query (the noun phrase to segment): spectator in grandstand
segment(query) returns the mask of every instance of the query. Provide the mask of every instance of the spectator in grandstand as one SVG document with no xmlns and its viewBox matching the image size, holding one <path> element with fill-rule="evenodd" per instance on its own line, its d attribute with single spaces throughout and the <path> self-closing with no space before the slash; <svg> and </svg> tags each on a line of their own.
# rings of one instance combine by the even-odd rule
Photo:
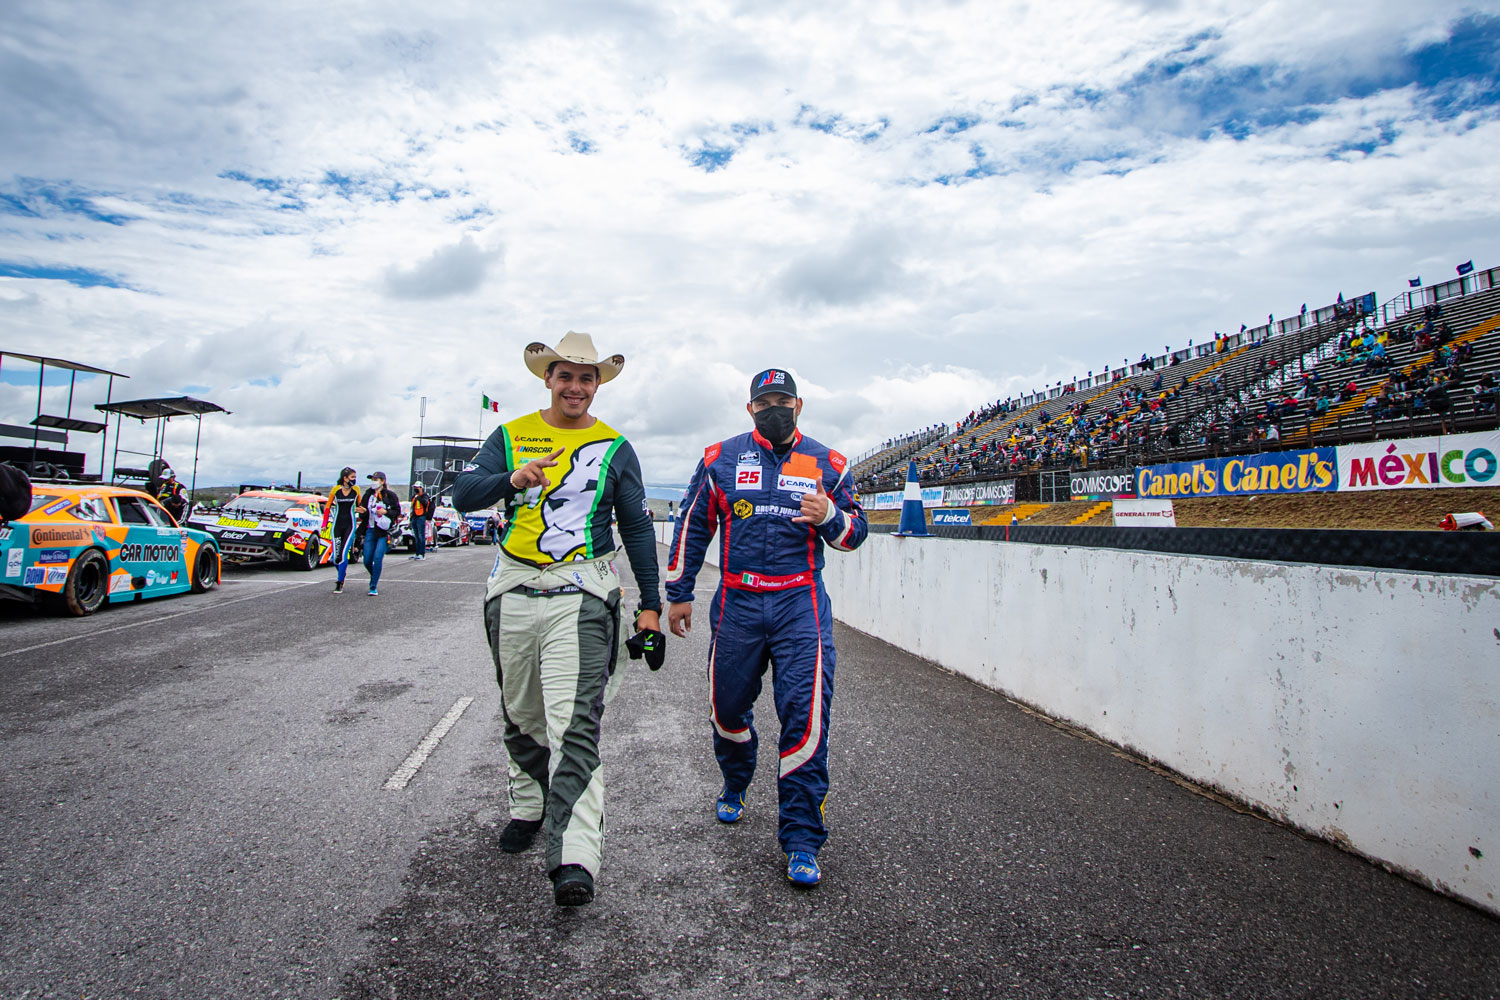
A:
<svg viewBox="0 0 1500 1000">
<path fill-rule="evenodd" d="M 1484 373 L 1472 389 L 1473 399 L 1473 407 L 1476 414 L 1493 415 L 1497 414 L 1497 403 L 1500 403 L 1500 393 L 1497 393 L 1496 381 L 1491 373 Z"/>
<path fill-rule="evenodd" d="M 1425 391 L 1426 402 L 1429 409 L 1438 416 L 1443 434 L 1448 432 L 1448 415 L 1451 405 L 1447 384 L 1443 379 L 1439 378 Z"/>
</svg>

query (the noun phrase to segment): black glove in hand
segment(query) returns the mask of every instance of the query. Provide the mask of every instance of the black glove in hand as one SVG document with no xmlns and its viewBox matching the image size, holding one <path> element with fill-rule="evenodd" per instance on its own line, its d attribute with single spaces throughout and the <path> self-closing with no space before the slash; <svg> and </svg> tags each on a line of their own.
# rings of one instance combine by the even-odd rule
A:
<svg viewBox="0 0 1500 1000">
<path fill-rule="evenodd" d="M 650 670 L 656 671 L 664 664 L 666 636 L 662 631 L 647 629 L 636 632 L 626 642 L 629 657 L 634 660 L 644 657 Z"/>
</svg>

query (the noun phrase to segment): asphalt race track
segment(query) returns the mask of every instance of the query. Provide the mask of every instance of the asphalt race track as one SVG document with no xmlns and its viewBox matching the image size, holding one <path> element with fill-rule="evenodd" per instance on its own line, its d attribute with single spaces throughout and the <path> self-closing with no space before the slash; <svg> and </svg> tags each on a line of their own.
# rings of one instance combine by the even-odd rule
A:
<svg viewBox="0 0 1500 1000">
<path fill-rule="evenodd" d="M 764 760 L 743 822 L 726 828 L 712 818 L 718 785 L 705 709 L 706 613 L 689 641 L 670 640 L 666 668 L 652 675 L 640 663 L 604 716 L 609 835 L 596 903 L 575 911 L 554 907 L 537 850 L 509 857 L 494 845 L 506 812 L 498 695 L 479 617 L 490 549 L 442 550 L 420 564 L 392 557 L 378 599 L 364 596 L 363 569 L 352 569 L 349 593 L 331 594 L 332 571 L 231 570 L 220 591 L 108 609 L 89 619 L 47 618 L 15 605 L 0 607 L 0 846 L 0 997 L 314 998 L 599 997 L 1492 997 L 1500 995 L 1500 922 L 1338 851 L 1201 796 L 1103 746 L 1055 728 L 1004 699 L 879 642 L 840 628 L 823 885 L 808 893 L 789 886 L 775 842 L 775 714 L 767 693 L 759 705 Z M 452 727 L 404 788 L 384 787 L 425 736 L 446 717 Z"/>
</svg>

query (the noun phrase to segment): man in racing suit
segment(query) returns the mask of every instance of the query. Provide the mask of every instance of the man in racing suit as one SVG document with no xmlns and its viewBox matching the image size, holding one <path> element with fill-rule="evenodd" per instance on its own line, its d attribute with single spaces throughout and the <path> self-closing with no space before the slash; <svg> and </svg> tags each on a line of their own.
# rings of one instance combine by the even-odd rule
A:
<svg viewBox="0 0 1500 1000">
<path fill-rule="evenodd" d="M 590 903 L 604 839 L 604 785 L 598 746 L 601 714 L 626 673 L 617 660 L 622 590 L 613 559 L 615 547 L 610 519 L 616 518 L 640 595 L 636 627 L 658 637 L 660 607 L 655 538 L 638 461 L 627 439 L 588 412 L 598 386 L 618 375 L 625 359 L 619 355 L 599 360 L 589 335 L 569 332 L 555 349 L 535 342 L 525 349 L 523 360 L 551 391 L 551 406 L 500 425 L 455 484 L 452 498 L 457 509 L 476 510 L 504 502 L 508 520 L 486 589 L 485 623 L 502 696 L 511 819 L 498 844 L 508 854 L 524 851 L 544 828 L 548 870 L 558 906 Z"/>
<path fill-rule="evenodd" d="M 788 856 L 788 877 L 799 886 L 814 886 L 822 876 L 815 857 L 826 838 L 822 806 L 828 790 L 827 740 L 835 661 L 830 603 L 821 579 L 824 544 L 849 552 L 864 541 L 868 524 L 855 498 L 846 458 L 795 429 L 803 405 L 790 373 L 773 368 L 754 377 L 747 409 L 757 429 L 708 447 L 685 496 L 670 551 L 667 580 L 670 629 L 682 637 L 691 626 L 695 580 L 715 531 L 720 529 L 720 583 L 710 607 L 711 640 L 708 667 L 713 744 L 725 783 L 717 804 L 717 817 L 728 824 L 739 820 L 757 759 L 757 736 L 751 713 L 768 663 L 773 664 L 773 688 L 780 724 L 779 843 Z"/>
</svg>

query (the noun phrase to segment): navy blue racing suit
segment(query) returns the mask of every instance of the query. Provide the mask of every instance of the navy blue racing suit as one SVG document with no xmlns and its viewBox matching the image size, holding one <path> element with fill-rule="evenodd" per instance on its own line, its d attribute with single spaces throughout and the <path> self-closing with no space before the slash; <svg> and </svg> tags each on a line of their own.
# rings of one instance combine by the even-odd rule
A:
<svg viewBox="0 0 1500 1000">
<path fill-rule="evenodd" d="M 753 430 L 709 447 L 697 467 L 680 512 L 669 555 L 666 592 L 670 602 L 692 602 L 694 582 L 716 530 L 720 533 L 719 563 L 722 577 L 709 611 L 712 636 L 708 667 L 714 749 L 729 792 L 747 789 L 755 769 L 758 743 L 752 713 L 767 665 L 772 665 L 773 690 L 780 723 L 779 816 L 778 838 L 784 851 L 818 851 L 827 837 L 822 808 L 828 789 L 827 746 L 835 660 L 830 603 L 821 579 L 824 545 L 850 552 L 864 541 L 868 526 L 850 483 L 846 458 L 798 432 L 780 457 L 766 439 Z M 802 494 L 815 492 L 819 481 L 832 502 L 828 519 L 820 525 L 796 523 Z"/>
</svg>

